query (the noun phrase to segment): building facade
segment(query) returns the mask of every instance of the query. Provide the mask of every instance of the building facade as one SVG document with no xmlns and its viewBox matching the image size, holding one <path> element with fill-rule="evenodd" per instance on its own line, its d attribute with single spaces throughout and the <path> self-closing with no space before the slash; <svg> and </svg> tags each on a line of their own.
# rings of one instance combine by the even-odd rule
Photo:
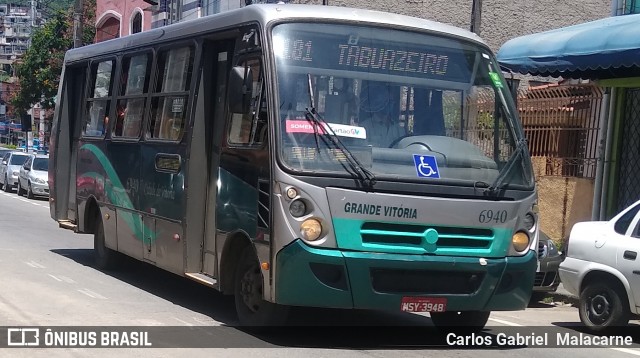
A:
<svg viewBox="0 0 640 358">
<path fill-rule="evenodd" d="M 531 1 L 527 0 L 483 0 L 480 15 L 480 25 L 478 33 L 488 44 L 495 51 L 510 38 L 551 29 L 558 28 L 606 17 L 610 14 L 611 0 L 562 1 L 552 0 Z M 473 0 L 403 0 L 399 1 L 379 0 L 364 1 L 360 0 L 289 0 L 283 2 L 295 4 L 311 4 L 361 8 L 383 11 L 418 17 L 450 24 L 465 29 L 470 29 Z M 249 3 L 275 3 L 279 0 L 145 0 L 148 4 L 154 4 L 151 29 L 176 22 L 213 14 L 242 7 Z"/>
<path fill-rule="evenodd" d="M 120 37 L 150 29 L 151 27 L 152 10 L 153 6 L 142 0 L 96 0 L 96 42 Z"/>
<path fill-rule="evenodd" d="M 0 64 L 1 68 L 5 73 L 10 74 L 10 67 L 16 60 L 26 52 L 30 44 L 31 35 L 35 27 L 41 26 L 42 20 L 42 16 L 35 8 L 27 7 L 14 6 L 10 4 L 0 4 Z"/>
</svg>

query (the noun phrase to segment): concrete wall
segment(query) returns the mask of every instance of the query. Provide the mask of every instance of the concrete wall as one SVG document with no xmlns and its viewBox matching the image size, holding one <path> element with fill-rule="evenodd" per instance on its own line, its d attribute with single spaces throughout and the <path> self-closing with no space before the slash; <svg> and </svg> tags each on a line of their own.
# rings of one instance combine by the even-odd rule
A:
<svg viewBox="0 0 640 358">
<path fill-rule="evenodd" d="M 480 35 L 495 53 L 504 42 L 511 38 L 608 17 L 610 13 L 611 0 L 575 0 L 571 1 L 545 0 L 483 0 L 481 19 Z M 401 0 L 397 1 L 381 0 L 328 0 L 329 5 L 362 8 L 398 13 L 446 23 L 469 30 L 470 26 L 472 0 Z M 292 0 L 290 3 L 322 4 L 322 0 Z"/>
<path fill-rule="evenodd" d="M 590 220 L 591 216 L 594 186 L 594 180 L 585 178 L 550 176 L 545 176 L 546 157 L 534 157 L 533 160 L 539 199 L 538 200 L 541 230 L 551 238 L 557 241 L 562 241 L 568 236 L 573 225 L 580 221 Z"/>
</svg>

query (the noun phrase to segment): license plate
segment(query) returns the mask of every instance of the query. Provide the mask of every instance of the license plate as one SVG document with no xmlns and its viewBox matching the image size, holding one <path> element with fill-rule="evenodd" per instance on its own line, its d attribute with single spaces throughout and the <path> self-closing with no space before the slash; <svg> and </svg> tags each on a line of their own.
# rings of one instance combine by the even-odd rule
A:
<svg viewBox="0 0 640 358">
<path fill-rule="evenodd" d="M 439 297 L 403 297 L 401 303 L 401 311 L 408 312 L 442 312 L 446 311 L 447 298 Z"/>
</svg>

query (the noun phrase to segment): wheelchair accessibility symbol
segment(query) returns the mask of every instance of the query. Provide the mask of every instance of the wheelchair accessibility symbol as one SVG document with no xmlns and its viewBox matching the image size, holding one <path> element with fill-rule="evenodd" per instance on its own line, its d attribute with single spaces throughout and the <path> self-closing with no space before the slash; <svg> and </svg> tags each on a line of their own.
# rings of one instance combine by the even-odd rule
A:
<svg viewBox="0 0 640 358">
<path fill-rule="evenodd" d="M 416 169 L 418 177 L 433 178 L 440 178 L 440 177 L 435 156 L 426 155 L 422 155 L 414 154 L 413 156 Z"/>
</svg>

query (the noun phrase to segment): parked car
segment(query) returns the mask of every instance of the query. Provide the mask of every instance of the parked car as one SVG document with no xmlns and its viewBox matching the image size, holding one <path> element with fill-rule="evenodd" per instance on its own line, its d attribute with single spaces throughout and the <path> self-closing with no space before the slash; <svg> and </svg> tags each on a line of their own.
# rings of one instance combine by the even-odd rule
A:
<svg viewBox="0 0 640 358">
<path fill-rule="evenodd" d="M 579 297 L 579 314 L 581 322 L 593 331 L 599 332 L 606 331 L 614 327 L 627 325 L 631 314 L 640 314 L 640 259 L 637 254 L 640 250 L 640 200 L 630 206 L 608 221 L 594 221 L 577 223 L 572 228 L 565 253 L 566 257 L 560 266 L 559 273 L 564 289 Z"/>
<path fill-rule="evenodd" d="M 4 147 L 0 147 L 0 159 L 1 159 L 8 153 L 14 150 Z"/>
<path fill-rule="evenodd" d="M 553 240 L 548 237 L 542 230 L 539 234 L 538 255 L 538 266 L 534 282 L 532 301 L 539 300 L 548 292 L 555 292 L 559 286 L 560 280 L 558 273 L 559 267 L 564 258 L 564 255 L 557 248 Z"/>
<path fill-rule="evenodd" d="M 0 163 L 0 184 L 2 184 L 2 187 L 5 192 L 10 192 L 12 188 L 17 186 L 19 173 L 21 167 L 24 163 L 29 157 L 29 155 L 21 152 L 16 151 L 12 151 L 5 154 Z"/>
<path fill-rule="evenodd" d="M 23 165 L 20 170 L 18 182 L 17 193 L 18 195 L 22 195 L 26 193 L 26 196 L 31 199 L 35 196 L 49 196 L 48 175 L 48 168 L 49 158 L 45 155 L 34 155 L 32 154 Z"/>
</svg>

